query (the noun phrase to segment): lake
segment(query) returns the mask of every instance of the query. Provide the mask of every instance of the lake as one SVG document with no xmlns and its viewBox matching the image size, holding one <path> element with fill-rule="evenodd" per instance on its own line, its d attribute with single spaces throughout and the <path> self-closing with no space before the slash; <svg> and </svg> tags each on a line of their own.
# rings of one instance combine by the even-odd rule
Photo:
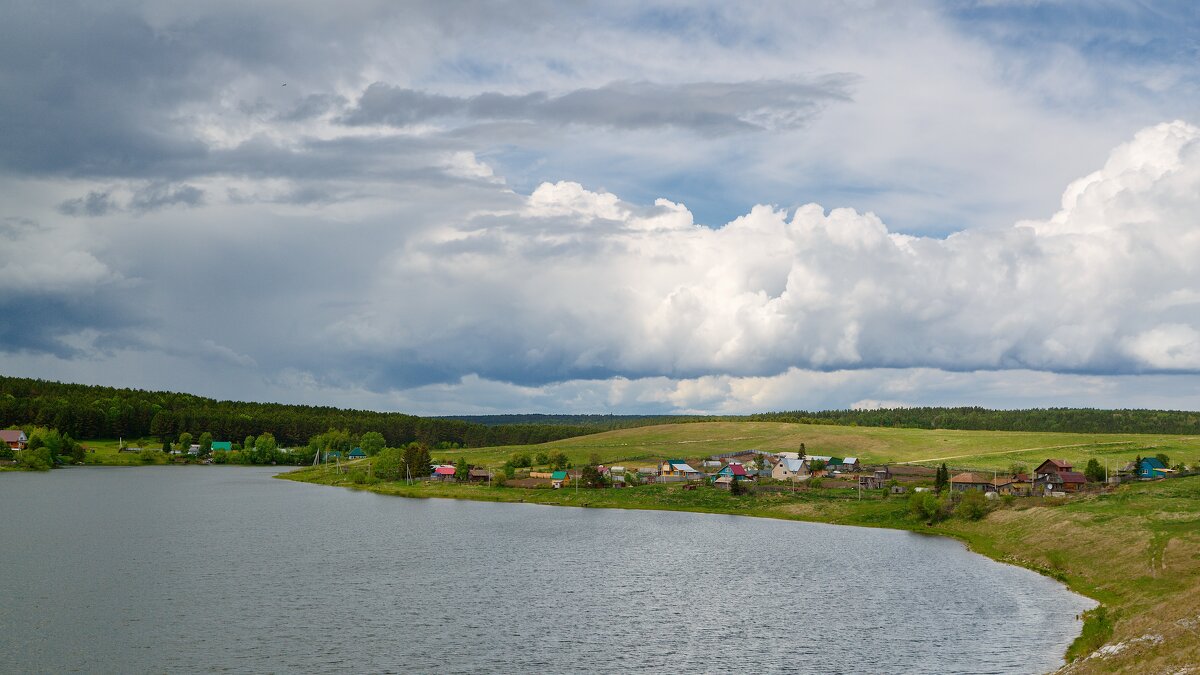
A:
<svg viewBox="0 0 1200 675">
<path fill-rule="evenodd" d="M 1052 671 L 1081 626 L 1075 617 L 1094 603 L 1035 573 L 972 554 L 956 541 L 904 532 L 716 515 L 406 499 L 273 479 L 274 468 L 198 467 L 74 467 L 44 474 L 0 473 L 0 670 L 15 672 L 577 672 L 783 672 L 1026 673 Z"/>
</svg>

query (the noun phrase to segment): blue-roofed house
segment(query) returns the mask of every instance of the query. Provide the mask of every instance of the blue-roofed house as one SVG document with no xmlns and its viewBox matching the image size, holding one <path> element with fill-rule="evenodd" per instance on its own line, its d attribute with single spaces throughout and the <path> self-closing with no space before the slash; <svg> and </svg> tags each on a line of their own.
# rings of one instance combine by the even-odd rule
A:
<svg viewBox="0 0 1200 675">
<path fill-rule="evenodd" d="M 359 447 L 354 447 L 348 455 L 348 459 L 361 459 L 367 456 L 365 452 Z"/>
<path fill-rule="evenodd" d="M 1142 479 L 1164 478 L 1170 471 L 1157 457 L 1147 457 L 1142 459 L 1137 469 L 1137 476 Z"/>
</svg>

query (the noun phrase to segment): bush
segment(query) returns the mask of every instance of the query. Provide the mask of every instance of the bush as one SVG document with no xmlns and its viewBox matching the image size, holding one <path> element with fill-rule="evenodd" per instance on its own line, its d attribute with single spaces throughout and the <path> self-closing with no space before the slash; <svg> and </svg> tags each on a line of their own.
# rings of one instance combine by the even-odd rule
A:
<svg viewBox="0 0 1200 675">
<path fill-rule="evenodd" d="M 747 492 L 747 488 L 743 485 L 743 481 L 734 479 L 730 484 L 730 493 L 734 496 L 739 496 L 744 494 Z"/>
<path fill-rule="evenodd" d="M 54 463 L 49 448 L 43 446 L 35 449 L 29 449 L 16 453 L 17 465 L 22 468 L 27 470 L 42 471 L 47 471 L 51 469 Z"/>
<path fill-rule="evenodd" d="M 550 464 L 550 455 L 545 452 L 538 452 L 535 456 L 533 461 L 534 465 L 541 466 Z"/>
<path fill-rule="evenodd" d="M 968 490 L 963 495 L 955 510 L 956 515 L 968 520 L 978 521 L 985 517 L 990 511 L 990 507 L 984 494 L 978 490 Z"/>
<path fill-rule="evenodd" d="M 516 468 L 527 468 L 532 466 L 532 460 L 529 454 L 525 453 L 519 453 L 512 456 L 509 461 L 510 465 Z"/>
<path fill-rule="evenodd" d="M 1007 507 L 1011 507 L 1015 503 L 1016 497 L 1011 494 L 1002 495 L 1001 500 L 1002 504 Z"/>
<path fill-rule="evenodd" d="M 909 499 L 909 511 L 920 520 L 928 524 L 932 524 L 943 520 L 946 516 L 946 503 L 929 492 L 913 493 Z"/>
<path fill-rule="evenodd" d="M 810 478 L 808 482 L 809 487 L 814 488 L 821 488 L 823 484 L 823 479 L 819 477 Z"/>
<path fill-rule="evenodd" d="M 158 464 L 165 463 L 166 459 L 166 455 L 160 450 L 144 450 L 139 453 L 139 460 L 144 464 Z"/>
<path fill-rule="evenodd" d="M 5 443 L 0 443 L 0 459 L 14 459 L 14 450 L 9 446 Z"/>
</svg>

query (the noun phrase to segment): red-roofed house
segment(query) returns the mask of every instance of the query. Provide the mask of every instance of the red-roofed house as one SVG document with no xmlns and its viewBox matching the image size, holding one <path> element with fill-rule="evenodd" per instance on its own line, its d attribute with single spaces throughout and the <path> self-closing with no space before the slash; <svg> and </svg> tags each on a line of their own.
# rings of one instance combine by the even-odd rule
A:
<svg viewBox="0 0 1200 675">
<path fill-rule="evenodd" d="M 455 479 L 456 469 L 453 465 L 438 465 L 433 468 L 432 477 L 437 480 L 448 481 Z"/>
<path fill-rule="evenodd" d="M 0 430 L 0 442 L 7 444 L 12 450 L 24 450 L 28 442 L 28 438 L 24 432 L 20 430 Z"/>
<path fill-rule="evenodd" d="M 1040 477 L 1044 475 L 1053 473 L 1070 472 L 1072 469 L 1072 464 L 1065 460 L 1051 459 L 1047 459 L 1035 469 L 1035 476 Z"/>
</svg>

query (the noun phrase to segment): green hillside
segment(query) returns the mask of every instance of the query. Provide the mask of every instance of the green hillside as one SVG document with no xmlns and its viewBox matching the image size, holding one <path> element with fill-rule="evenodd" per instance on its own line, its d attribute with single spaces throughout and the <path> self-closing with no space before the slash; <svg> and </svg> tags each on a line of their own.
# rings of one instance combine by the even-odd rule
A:
<svg viewBox="0 0 1200 675">
<path fill-rule="evenodd" d="M 1115 465 L 1141 455 L 1167 454 L 1174 460 L 1190 464 L 1200 462 L 1200 436 L 1132 434 L 1095 434 L 904 429 L 762 422 L 698 422 L 623 429 L 536 445 L 512 446 L 436 452 L 436 457 L 466 457 L 469 462 L 497 467 L 514 454 L 564 451 L 573 462 L 580 463 L 595 454 L 605 463 L 623 463 L 634 466 L 649 465 L 662 458 L 699 458 L 737 450 L 796 451 L 803 442 L 809 455 L 855 456 L 865 463 L 904 462 L 932 465 L 944 462 L 953 467 L 1003 470 L 1015 461 L 1035 465 L 1048 457 L 1067 459 L 1082 467 L 1091 457 Z"/>
</svg>

